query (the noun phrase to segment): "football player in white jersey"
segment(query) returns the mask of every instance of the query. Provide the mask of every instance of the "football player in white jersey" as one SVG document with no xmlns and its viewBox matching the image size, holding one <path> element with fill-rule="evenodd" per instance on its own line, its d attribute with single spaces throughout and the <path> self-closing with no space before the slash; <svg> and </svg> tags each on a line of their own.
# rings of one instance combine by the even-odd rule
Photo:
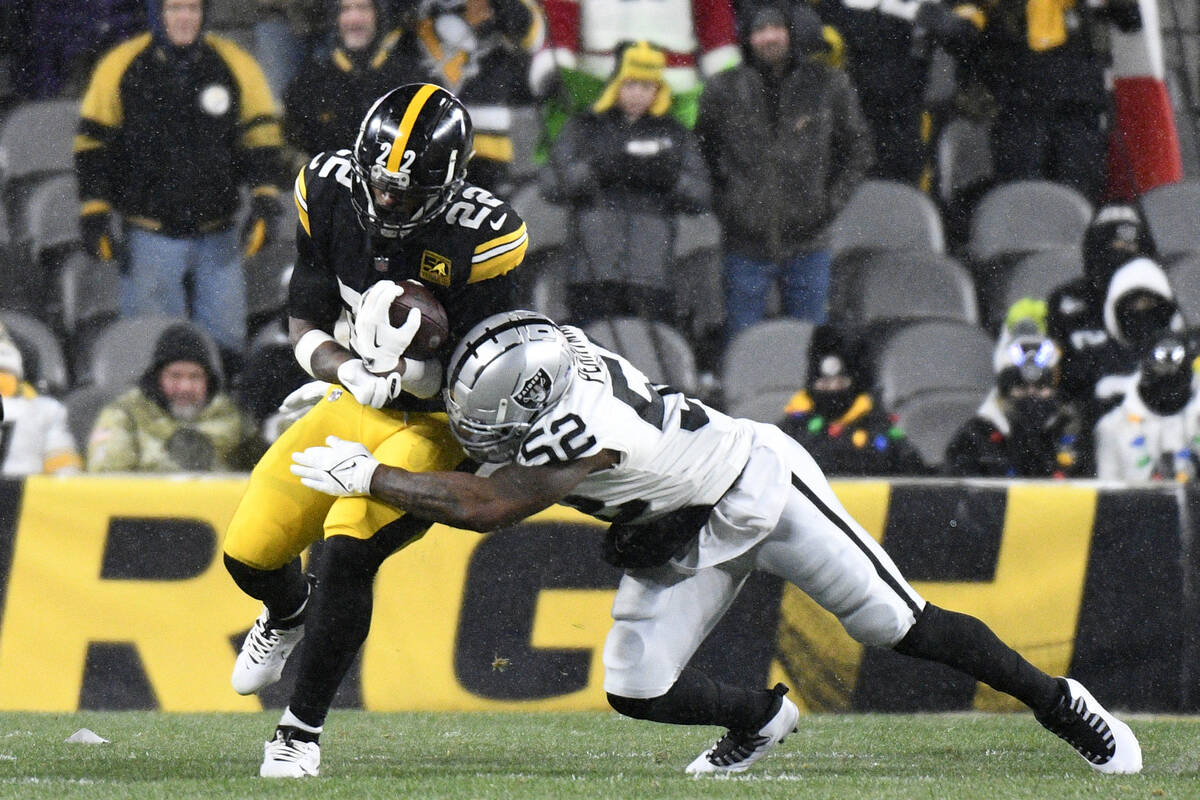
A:
<svg viewBox="0 0 1200 800">
<path fill-rule="evenodd" d="M 295 453 L 292 470 L 307 486 L 336 495 L 370 495 L 419 517 L 479 532 L 505 527 L 559 501 L 613 523 L 605 538 L 605 559 L 625 569 L 613 604 L 614 623 L 604 647 L 605 687 L 611 706 L 623 715 L 666 723 L 720 725 L 729 732 L 687 766 L 688 774 L 743 772 L 796 729 L 799 712 L 780 683 L 773 689 L 749 689 L 718 681 L 687 664 L 698 646 L 721 618 L 752 571 L 763 570 L 791 582 L 831 612 L 857 641 L 949 665 L 1025 702 L 1044 726 L 1064 739 L 1100 773 L 1136 773 L 1142 768 L 1140 745 L 1129 727 L 1105 710 L 1077 680 L 1046 675 L 997 638 L 983 621 L 927 603 L 908 583 L 885 552 L 845 511 L 809 453 L 774 426 L 729 417 L 667 387 L 652 384 L 625 359 L 590 342 L 583 333 L 526 310 L 489 316 L 463 337 L 449 362 L 445 400 L 452 431 L 469 455 L 495 471 L 417 473 L 382 465 L 360 444 L 329 437 L 326 445 Z"/>
</svg>

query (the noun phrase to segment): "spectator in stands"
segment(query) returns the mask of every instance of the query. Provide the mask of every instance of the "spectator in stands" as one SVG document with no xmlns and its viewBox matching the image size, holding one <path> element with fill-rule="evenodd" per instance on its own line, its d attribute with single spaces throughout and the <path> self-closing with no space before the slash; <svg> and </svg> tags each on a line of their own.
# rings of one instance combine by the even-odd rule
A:
<svg viewBox="0 0 1200 800">
<path fill-rule="evenodd" d="M 422 0 L 416 30 L 419 57 L 429 80 L 450 90 L 467 106 L 474 126 L 474 153 L 470 168 L 471 182 L 499 195 L 511 195 L 511 166 L 514 156 L 511 126 L 513 108 L 533 105 L 535 101 L 529 83 L 531 55 L 543 46 L 546 26 L 543 10 L 535 0 Z"/>
<path fill-rule="evenodd" d="M 784 313 L 819 323 L 825 319 L 831 257 L 827 228 L 863 177 L 873 158 L 869 130 L 848 75 L 811 58 L 826 48 L 820 20 L 808 7 L 766 6 L 756 12 L 750 24 L 746 49 L 747 63 L 713 76 L 702 93 L 696 131 L 713 177 L 716 212 L 722 226 L 726 293 L 727 337 L 765 317 L 769 288 L 778 281 Z"/>
<path fill-rule="evenodd" d="M 987 0 L 979 4 L 986 19 L 977 47 L 963 64 L 993 96 L 997 113 L 990 130 L 996 181 L 1041 178 L 1070 184 L 1094 202 L 1101 197 L 1105 185 L 1108 132 L 1112 101 L 1104 76 L 1111 60 L 1107 44 L 1107 24 L 1114 23 L 1123 31 L 1135 31 L 1141 26 L 1137 0 L 1093 0 L 1083 3 L 1042 0 L 1015 3 L 1010 0 Z"/>
<path fill-rule="evenodd" d="M 647 40 L 666 51 L 667 65 L 663 76 L 672 93 L 672 115 L 689 127 L 694 126 L 702 83 L 714 75 L 741 62 L 732 0 L 689 0 L 665 6 L 660 0 L 546 0 L 545 7 L 549 25 L 549 42 L 534 58 L 531 80 L 538 97 L 548 97 L 550 131 L 557 132 L 567 117 L 587 110 L 596 102 L 617 66 L 616 50 L 621 42 Z"/>
<path fill-rule="evenodd" d="M 1 51 L 9 53 L 13 91 L 24 100 L 40 100 L 63 96 L 76 96 L 81 93 L 93 64 L 102 53 L 125 38 L 146 27 L 146 0 L 56 0 L 52 2 L 4 3 L 3 15 L 7 30 Z"/>
<path fill-rule="evenodd" d="M 1180 335 L 1168 334 L 1158 339 L 1146 352 L 1133 379 L 1134 389 L 1126 393 L 1120 405 L 1108 412 L 1096 425 L 1097 476 L 1102 479 L 1131 481 L 1156 480 L 1195 481 L 1198 474 L 1197 452 L 1200 447 L 1200 404 L 1196 400 L 1195 367 L 1196 352 Z"/>
<path fill-rule="evenodd" d="M 254 42 L 254 56 L 261 66 L 273 94 L 278 97 L 284 94 L 300 66 L 312 52 L 327 31 L 329 16 L 330 0 L 258 0 L 253 22 Z"/>
<path fill-rule="evenodd" d="M 241 470 L 252 464 L 256 443 L 249 426 L 229 396 L 221 392 L 220 377 L 200 333 L 185 323 L 167 328 L 156 342 L 152 362 L 135 386 L 101 409 L 90 435 L 87 450 L 88 472 L 163 472 Z"/>
<path fill-rule="evenodd" d="M 928 107 L 927 94 L 934 46 L 939 44 L 958 50 L 971 44 L 979 31 L 971 18 L 980 19 L 973 5 L 936 2 L 914 3 L 860 3 L 841 0 L 814 0 L 813 5 L 824 22 L 833 27 L 844 44 L 846 68 L 858 93 L 864 113 L 870 124 L 876 157 L 872 176 L 912 184 L 928 192 L 932 184 L 932 144 L 936 137 L 935 110 Z"/>
<path fill-rule="evenodd" d="M 322 151 L 341 148 L 354 141 L 361 121 L 376 99 L 398 85 L 425 81 L 427 77 L 415 57 L 416 44 L 411 31 L 394 25 L 388 14 L 389 5 L 383 0 L 330 0 L 336 16 L 333 34 L 300 67 L 285 95 L 284 131 L 288 143 L 298 150 L 303 162 Z"/>
<path fill-rule="evenodd" d="M 572 209 L 575 252 L 567 265 L 568 313 L 577 325 L 607 316 L 634 315 L 674 322 L 677 316 L 668 274 L 675 232 L 674 213 L 699 213 L 711 203 L 711 188 L 706 167 L 692 132 L 666 113 L 672 97 L 663 77 L 665 54 L 644 41 L 622 45 L 618 69 L 592 112 L 571 118 L 552 147 L 550 165 L 541 172 L 542 193 L 552 201 L 569 203 Z"/>
<path fill-rule="evenodd" d="M 78 472 L 83 465 L 68 423 L 68 410 L 59 400 L 40 394 L 25 380 L 24 359 L 17 343 L 0 327 L 0 395 L 3 405 L 3 449 L 0 453 L 0 473 L 6 476 L 15 476 L 45 473 L 66 475 Z"/>
<path fill-rule="evenodd" d="M 806 388 L 799 391 L 789 400 L 784 410 L 785 418 L 778 426 L 798 441 L 810 452 L 828 476 L 889 476 L 926 474 L 928 469 L 898 424 L 896 416 L 881 406 L 878 397 L 871 392 L 872 379 L 866 364 L 863 342 L 847 330 L 828 323 L 815 328 L 809 349 Z"/>
<path fill-rule="evenodd" d="M 1101 374 L 1094 387 L 1088 419 L 1097 419 L 1118 403 L 1132 384 L 1133 376 L 1142 358 L 1159 338 L 1168 333 L 1184 336 L 1186 324 L 1182 311 L 1178 307 L 1173 290 L 1163 269 L 1152 259 L 1139 257 L 1119 268 L 1110 280 L 1103 310 L 1106 331 L 1114 343 L 1102 365 Z"/>
<path fill-rule="evenodd" d="M 1155 258 L 1155 249 L 1147 227 L 1134 205 L 1108 204 L 1099 208 L 1085 231 L 1082 245 L 1083 275 L 1055 289 L 1049 296 L 1047 330 L 1063 350 L 1060 394 L 1066 399 L 1078 402 L 1083 408 L 1092 404 L 1096 382 L 1106 374 L 1128 365 L 1128 359 L 1120 358 L 1121 346 L 1109 335 L 1104 318 L 1104 306 L 1110 280 L 1119 267 L 1138 257 Z"/>
<path fill-rule="evenodd" d="M 243 351 L 246 332 L 246 300 L 241 258 L 256 253 L 269 237 L 281 208 L 279 200 L 281 134 L 273 99 L 258 64 L 231 41 L 205 32 L 203 0 L 163 0 L 151 31 L 130 39 L 108 52 L 98 64 L 82 103 L 75 155 L 81 201 L 81 233 L 86 249 L 99 259 L 118 261 L 121 268 L 121 311 L 126 316 L 155 313 L 193 317 L 234 360 Z M 240 237 L 235 224 L 241 186 L 250 187 L 252 200 Z"/>
<path fill-rule="evenodd" d="M 960 428 L 947 447 L 943 470 L 954 476 L 1061 478 L 1085 475 L 1086 465 L 1078 459 L 1081 430 L 1078 413 L 1058 396 L 1061 351 L 1053 340 L 1022 325 L 1010 336 L 1003 336 L 995 358 L 996 384 L 973 417 Z"/>
</svg>

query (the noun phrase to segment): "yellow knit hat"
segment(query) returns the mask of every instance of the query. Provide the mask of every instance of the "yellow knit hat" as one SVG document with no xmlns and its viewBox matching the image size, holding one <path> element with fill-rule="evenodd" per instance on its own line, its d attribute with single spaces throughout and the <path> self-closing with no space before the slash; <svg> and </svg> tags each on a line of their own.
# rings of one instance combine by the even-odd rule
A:
<svg viewBox="0 0 1200 800">
<path fill-rule="evenodd" d="M 615 104 L 621 84 L 628 79 L 658 83 L 659 89 L 648 112 L 654 116 L 661 116 L 668 111 L 671 101 L 671 92 L 663 78 L 663 72 L 666 62 L 665 53 L 644 40 L 625 46 L 620 55 L 620 60 L 614 76 L 607 85 L 603 93 L 593 106 L 593 110 L 598 113 L 606 111 Z"/>
</svg>

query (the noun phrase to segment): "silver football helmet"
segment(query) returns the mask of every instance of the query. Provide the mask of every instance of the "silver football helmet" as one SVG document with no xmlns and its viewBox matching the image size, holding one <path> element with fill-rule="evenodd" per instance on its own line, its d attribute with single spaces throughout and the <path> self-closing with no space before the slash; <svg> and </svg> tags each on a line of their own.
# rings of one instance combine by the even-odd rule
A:
<svg viewBox="0 0 1200 800">
<path fill-rule="evenodd" d="M 519 310 L 492 315 L 480 322 L 462 338 L 451 357 L 444 394 L 452 434 L 473 459 L 489 463 L 503 463 L 511 460 L 534 421 L 561 398 L 574 376 L 575 364 L 572 350 L 561 330 L 551 320 L 536 312 Z"/>
</svg>

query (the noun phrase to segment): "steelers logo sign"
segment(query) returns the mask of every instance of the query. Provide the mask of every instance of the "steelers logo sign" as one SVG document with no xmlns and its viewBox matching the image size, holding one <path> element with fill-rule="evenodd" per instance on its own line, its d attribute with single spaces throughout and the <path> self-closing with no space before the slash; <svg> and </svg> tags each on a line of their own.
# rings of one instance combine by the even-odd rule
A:
<svg viewBox="0 0 1200 800">
<path fill-rule="evenodd" d="M 220 116 L 225 114 L 229 111 L 231 104 L 231 95 L 229 89 L 223 85 L 213 84 L 203 89 L 199 96 L 200 107 L 210 116 Z"/>
</svg>

